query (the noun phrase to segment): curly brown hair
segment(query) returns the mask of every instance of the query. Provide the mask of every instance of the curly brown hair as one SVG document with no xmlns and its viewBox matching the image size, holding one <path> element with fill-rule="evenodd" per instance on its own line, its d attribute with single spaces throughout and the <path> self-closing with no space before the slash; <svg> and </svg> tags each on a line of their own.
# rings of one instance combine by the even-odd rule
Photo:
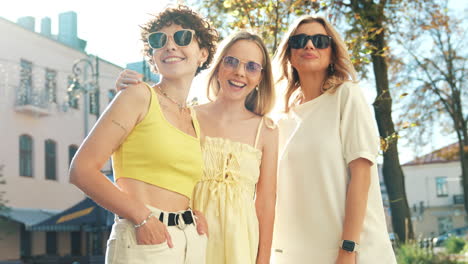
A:
<svg viewBox="0 0 468 264">
<path fill-rule="evenodd" d="M 213 27 L 209 21 L 196 12 L 184 5 L 178 5 L 174 7 L 168 7 L 161 12 L 155 15 L 153 19 L 141 26 L 141 39 L 144 45 L 143 50 L 143 55 L 147 57 L 151 62 L 152 54 L 152 48 L 149 46 L 147 37 L 151 33 L 158 31 L 162 28 L 174 24 L 178 25 L 184 28 L 195 30 L 196 39 L 201 49 L 205 49 L 208 51 L 208 55 L 207 59 L 202 66 L 197 68 L 196 75 L 202 70 L 207 69 L 211 63 L 215 52 L 217 43 L 219 36 L 217 30 Z"/>
</svg>

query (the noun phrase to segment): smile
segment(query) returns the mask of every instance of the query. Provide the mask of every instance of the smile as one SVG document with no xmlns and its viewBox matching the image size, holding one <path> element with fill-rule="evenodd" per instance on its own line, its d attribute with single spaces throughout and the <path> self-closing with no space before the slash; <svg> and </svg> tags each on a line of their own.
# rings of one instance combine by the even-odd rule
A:
<svg viewBox="0 0 468 264">
<path fill-rule="evenodd" d="M 231 85 L 236 87 L 237 88 L 243 88 L 247 85 L 245 83 L 229 80 L 228 80 L 228 83 Z"/>
<path fill-rule="evenodd" d="M 184 58 L 178 57 L 169 57 L 162 60 L 165 63 L 172 63 L 179 62 L 184 60 Z"/>
</svg>

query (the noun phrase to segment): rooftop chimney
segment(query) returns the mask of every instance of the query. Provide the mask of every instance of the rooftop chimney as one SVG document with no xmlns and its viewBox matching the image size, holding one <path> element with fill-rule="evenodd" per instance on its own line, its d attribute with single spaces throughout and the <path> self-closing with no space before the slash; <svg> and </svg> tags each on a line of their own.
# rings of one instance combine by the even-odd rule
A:
<svg viewBox="0 0 468 264">
<path fill-rule="evenodd" d="M 34 32 L 35 30 L 35 18 L 31 16 L 24 16 L 26 17 L 22 17 L 18 18 L 17 23 L 19 25 L 29 30 Z"/>
<path fill-rule="evenodd" d="M 59 14 L 59 27 L 58 40 L 63 43 L 73 47 L 78 47 L 77 28 L 77 14 L 72 11 L 71 11 Z"/>
<path fill-rule="evenodd" d="M 53 36 L 51 34 L 51 19 L 48 17 L 43 17 L 41 21 L 41 34 L 45 36 L 49 37 Z"/>
</svg>

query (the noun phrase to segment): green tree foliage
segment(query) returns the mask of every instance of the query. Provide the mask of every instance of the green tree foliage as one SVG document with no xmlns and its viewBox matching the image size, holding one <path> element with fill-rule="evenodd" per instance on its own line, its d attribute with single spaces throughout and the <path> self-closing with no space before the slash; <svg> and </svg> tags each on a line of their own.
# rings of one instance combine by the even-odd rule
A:
<svg viewBox="0 0 468 264">
<path fill-rule="evenodd" d="M 227 0 L 223 1 L 191 1 L 200 8 L 203 13 L 208 17 L 221 32 L 221 36 L 223 37 L 237 30 L 250 30 L 260 34 L 269 49 L 273 54 L 280 41 L 281 37 L 288 27 L 291 22 L 300 15 L 309 14 L 327 4 L 326 2 L 313 1 L 307 0 L 268 0 L 264 1 L 248 0 Z"/>
<path fill-rule="evenodd" d="M 408 7 L 413 10 L 419 10 L 412 16 L 406 16 L 402 23 L 404 30 L 399 32 L 399 44 L 402 48 L 404 54 L 401 65 L 404 74 L 400 74 L 397 83 L 405 87 L 408 94 L 404 101 L 404 109 L 405 115 L 401 118 L 405 123 L 419 124 L 407 134 L 415 139 L 415 144 L 425 144 L 431 141 L 434 127 L 440 127 L 443 134 L 457 134 L 458 148 L 456 153 L 448 153 L 452 157 L 440 157 L 450 159 L 459 159 L 462 171 L 462 183 L 465 195 L 465 209 L 468 213 L 468 105 L 466 99 L 468 99 L 468 91 L 466 87 L 468 74 L 466 64 L 468 57 L 467 45 L 468 17 L 449 10 L 447 0 L 430 0 L 424 6 L 418 3 L 408 2 Z"/>
</svg>

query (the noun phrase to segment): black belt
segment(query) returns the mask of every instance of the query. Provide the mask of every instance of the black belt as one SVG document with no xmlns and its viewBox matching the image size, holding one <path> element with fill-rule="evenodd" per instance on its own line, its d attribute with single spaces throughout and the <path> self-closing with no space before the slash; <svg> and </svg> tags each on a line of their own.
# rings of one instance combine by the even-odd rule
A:
<svg viewBox="0 0 468 264">
<path fill-rule="evenodd" d="M 180 226 L 184 224 L 187 225 L 194 223 L 194 221 L 191 210 L 188 210 L 182 213 L 169 213 L 168 216 L 168 226 Z M 163 222 L 164 216 L 165 213 L 162 212 L 159 217 L 159 219 L 162 223 Z M 180 218 L 184 219 L 182 223 Z"/>
<path fill-rule="evenodd" d="M 194 219 L 191 210 L 188 210 L 182 213 L 167 213 L 161 212 L 158 218 L 159 220 L 160 221 L 164 223 L 164 218 L 165 214 L 168 214 L 167 221 L 167 225 L 170 226 L 177 226 L 182 229 L 187 225 L 194 223 Z M 119 216 L 120 220 L 125 218 Z M 183 221 L 181 221 L 180 217 L 181 219 L 182 217 Z"/>
</svg>

